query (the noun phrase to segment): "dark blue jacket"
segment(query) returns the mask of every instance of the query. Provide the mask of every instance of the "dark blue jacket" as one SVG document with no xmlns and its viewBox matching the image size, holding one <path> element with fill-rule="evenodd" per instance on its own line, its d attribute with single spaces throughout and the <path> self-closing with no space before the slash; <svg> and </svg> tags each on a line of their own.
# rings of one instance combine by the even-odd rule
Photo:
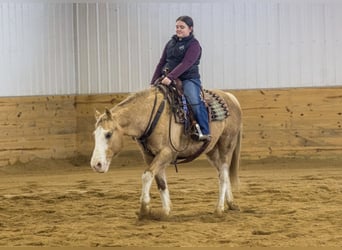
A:
<svg viewBox="0 0 342 250">
<path fill-rule="evenodd" d="M 196 45 L 200 45 L 196 38 L 192 35 L 189 36 L 180 40 L 175 34 L 167 44 L 165 49 L 166 55 L 166 63 L 163 67 L 163 71 L 167 67 L 171 73 L 184 59 L 186 53 L 191 45 L 197 43 Z M 199 66 L 201 57 L 201 50 L 199 55 L 193 64 L 187 69 L 181 75 L 177 77 L 181 80 L 200 78 L 199 70 Z M 191 58 L 194 55 L 186 55 Z"/>
</svg>

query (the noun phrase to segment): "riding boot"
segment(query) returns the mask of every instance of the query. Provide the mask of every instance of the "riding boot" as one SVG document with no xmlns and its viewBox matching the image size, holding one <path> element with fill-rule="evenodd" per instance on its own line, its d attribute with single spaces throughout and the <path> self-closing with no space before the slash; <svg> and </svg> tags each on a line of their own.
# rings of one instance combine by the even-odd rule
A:
<svg viewBox="0 0 342 250">
<path fill-rule="evenodd" d="M 206 107 L 203 101 L 201 101 L 196 109 L 195 116 L 198 123 L 200 127 L 202 132 L 203 132 L 203 135 L 210 135 L 209 121 L 207 108 Z"/>
<path fill-rule="evenodd" d="M 205 134 L 203 134 L 199 125 L 200 124 L 195 123 L 197 124 L 195 125 L 198 135 L 198 140 L 201 141 L 209 141 L 211 140 L 211 136 L 208 134 L 203 135 Z"/>
</svg>

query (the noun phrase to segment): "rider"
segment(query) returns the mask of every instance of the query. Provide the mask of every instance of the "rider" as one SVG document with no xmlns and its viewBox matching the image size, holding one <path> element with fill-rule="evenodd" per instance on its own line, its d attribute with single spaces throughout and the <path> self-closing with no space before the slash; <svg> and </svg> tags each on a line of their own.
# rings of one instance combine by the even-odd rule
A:
<svg viewBox="0 0 342 250">
<path fill-rule="evenodd" d="M 200 141 L 210 140 L 210 135 L 208 113 L 204 103 L 201 97 L 201 83 L 199 71 L 199 67 L 201 55 L 201 47 L 199 41 L 193 36 L 193 21 L 191 17 L 187 16 L 180 16 L 176 21 L 176 35 L 173 36 L 166 45 L 152 78 L 151 84 L 154 84 L 157 79 L 161 77 L 165 69 L 169 69 L 169 73 L 161 81 L 162 84 L 167 85 L 178 78 L 182 81 L 183 91 L 192 108 L 195 118 L 199 125 L 198 132 Z"/>
</svg>

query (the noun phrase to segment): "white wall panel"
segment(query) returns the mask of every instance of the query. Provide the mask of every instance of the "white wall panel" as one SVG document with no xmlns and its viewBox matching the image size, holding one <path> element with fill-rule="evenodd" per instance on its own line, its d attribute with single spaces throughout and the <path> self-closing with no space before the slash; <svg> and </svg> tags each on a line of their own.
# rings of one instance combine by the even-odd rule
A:
<svg viewBox="0 0 342 250">
<path fill-rule="evenodd" d="M 73 4 L 47 3 L 36 2 L 32 3 L 25 2 L 9 1 L 7 2 L 0 2 L 0 96 L 10 96 L 52 94 L 75 93 L 74 47 L 73 20 Z"/>
<path fill-rule="evenodd" d="M 0 1 L 0 96 L 17 95 L 128 92 L 136 91 L 147 87 L 165 44 L 174 33 L 175 20 L 178 16 L 187 14 L 193 17 L 195 22 L 195 33 L 203 48 L 203 55 L 200 67 L 204 86 L 208 88 L 235 89 L 317 86 L 333 86 L 342 84 L 342 1 L 336 0 L 192 0 L 185 1 L 175 0 L 145 0 L 57 1 L 23 1 Z"/>
</svg>

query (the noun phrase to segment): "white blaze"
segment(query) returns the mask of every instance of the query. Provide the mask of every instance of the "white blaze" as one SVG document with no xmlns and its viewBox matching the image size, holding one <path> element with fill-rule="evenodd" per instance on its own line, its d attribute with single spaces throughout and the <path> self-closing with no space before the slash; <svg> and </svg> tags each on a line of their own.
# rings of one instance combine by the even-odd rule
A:
<svg viewBox="0 0 342 250">
<path fill-rule="evenodd" d="M 91 162 L 91 167 L 98 172 L 100 172 L 104 173 L 108 171 L 110 163 L 111 162 L 107 160 L 106 153 L 108 149 L 108 142 L 106 138 L 105 137 L 105 132 L 106 132 L 103 128 L 99 126 L 97 128 L 94 133 L 95 139 L 95 147 L 92 155 Z"/>
</svg>

